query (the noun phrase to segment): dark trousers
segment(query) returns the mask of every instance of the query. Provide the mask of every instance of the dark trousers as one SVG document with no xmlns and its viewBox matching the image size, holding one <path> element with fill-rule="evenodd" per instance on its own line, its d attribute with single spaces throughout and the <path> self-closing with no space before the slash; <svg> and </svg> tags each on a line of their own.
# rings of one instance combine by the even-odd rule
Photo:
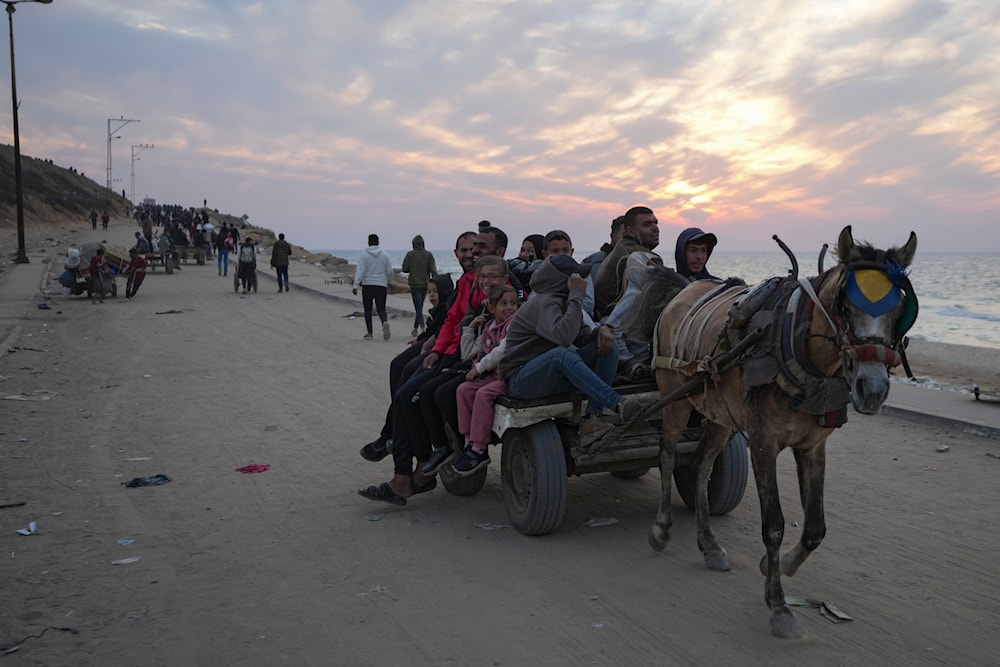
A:
<svg viewBox="0 0 1000 667">
<path fill-rule="evenodd" d="M 383 324 L 387 322 L 386 303 L 387 293 L 387 287 L 374 285 L 362 285 L 362 299 L 364 310 L 364 315 L 367 332 L 370 336 L 373 331 L 373 307 L 379 318 Z"/>
<path fill-rule="evenodd" d="M 425 383 L 438 375 L 444 366 L 443 362 L 439 362 L 436 366 L 430 369 L 420 369 L 404 382 L 393 397 L 392 416 L 392 429 L 394 469 L 395 474 L 411 475 L 414 469 L 413 465 L 414 457 L 419 461 L 427 461 L 430 454 L 422 418 L 413 420 L 412 413 L 415 400 Z M 417 436 L 421 442 L 415 446 L 413 429 L 419 431 Z M 415 407 L 419 417 L 419 406 Z"/>
<path fill-rule="evenodd" d="M 422 328 L 425 326 L 423 310 L 423 306 L 427 292 L 427 287 L 419 288 L 411 287 L 410 290 L 415 312 L 414 328 Z"/>
<path fill-rule="evenodd" d="M 462 364 L 460 368 L 452 367 L 456 372 L 445 373 L 425 384 L 421 389 L 418 403 L 425 431 L 429 440 L 426 446 L 438 448 L 450 446 L 450 442 L 445 427 L 446 422 L 453 432 L 459 438 L 457 392 L 458 386 L 464 382 L 468 364 Z"/>
<path fill-rule="evenodd" d="M 395 403 L 395 398 L 401 384 L 409 379 L 421 366 L 426 354 L 421 353 L 421 343 L 415 343 L 407 348 L 393 359 L 390 363 L 389 379 L 390 383 L 390 395 L 394 399 L 386 413 L 385 421 L 380 434 L 380 439 L 384 442 L 392 438 L 393 421 L 393 407 Z"/>
<path fill-rule="evenodd" d="M 288 264 L 283 266 L 274 266 L 277 276 L 277 280 L 279 291 L 288 286 Z"/>
</svg>

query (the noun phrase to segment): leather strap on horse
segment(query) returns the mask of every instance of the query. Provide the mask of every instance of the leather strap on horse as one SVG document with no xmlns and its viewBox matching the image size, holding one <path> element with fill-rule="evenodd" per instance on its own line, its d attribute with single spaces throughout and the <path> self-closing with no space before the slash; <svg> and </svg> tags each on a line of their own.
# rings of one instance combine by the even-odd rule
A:
<svg viewBox="0 0 1000 667">
<path fill-rule="evenodd" d="M 709 357 L 697 362 L 681 362 L 681 360 L 658 357 L 654 361 L 662 360 L 684 364 L 696 364 L 700 366 L 711 367 L 720 374 L 728 370 L 739 361 L 743 353 L 755 344 L 763 336 L 764 330 L 759 328 L 751 331 L 730 350 L 714 357 Z M 686 382 L 680 387 L 653 403 L 626 424 L 621 425 L 621 430 L 627 430 L 636 422 L 647 418 L 668 404 L 692 395 L 701 390 L 710 377 L 710 371 L 697 371 L 696 376 Z M 657 364 L 656 367 L 667 368 L 665 365 Z"/>
</svg>

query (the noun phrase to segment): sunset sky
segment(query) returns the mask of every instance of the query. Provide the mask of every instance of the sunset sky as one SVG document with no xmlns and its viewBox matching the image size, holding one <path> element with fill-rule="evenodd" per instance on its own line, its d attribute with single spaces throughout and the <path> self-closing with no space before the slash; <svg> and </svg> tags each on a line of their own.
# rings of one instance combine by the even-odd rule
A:
<svg viewBox="0 0 1000 667">
<path fill-rule="evenodd" d="M 132 145 L 154 144 L 134 162 L 136 198 L 216 208 L 272 229 L 309 248 L 361 248 L 369 231 L 379 233 L 388 249 L 406 249 L 414 232 L 424 234 L 429 248 L 449 248 L 457 234 L 485 217 L 507 231 L 514 246 L 527 234 L 565 228 L 580 251 L 595 249 L 607 238 L 610 220 L 636 203 L 651 206 L 661 222 L 661 249 L 667 250 L 680 230 L 692 224 L 717 233 L 722 250 L 772 250 L 775 233 L 795 249 L 811 250 L 834 240 L 844 223 L 878 246 L 900 245 L 914 229 L 922 250 L 1000 250 L 1000 3 L 992 0 L 604 0 L 312 0 L 269 2 L 214 0 L 55 0 L 50 5 L 18 3 L 14 21 L 22 153 L 74 167 L 102 184 L 106 183 L 108 118 L 133 119 L 112 142 L 114 190 L 131 192 Z M 0 109 L 0 142 L 12 143 L 9 96 Z"/>
</svg>

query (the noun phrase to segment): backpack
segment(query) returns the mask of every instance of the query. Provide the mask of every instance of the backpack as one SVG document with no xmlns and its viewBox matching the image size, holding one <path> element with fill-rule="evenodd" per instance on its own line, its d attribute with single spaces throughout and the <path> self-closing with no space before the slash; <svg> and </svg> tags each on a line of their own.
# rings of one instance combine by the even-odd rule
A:
<svg viewBox="0 0 1000 667">
<path fill-rule="evenodd" d="M 235 244 L 231 236 L 226 236 L 223 242 L 224 246 L 227 250 L 232 250 Z"/>
</svg>

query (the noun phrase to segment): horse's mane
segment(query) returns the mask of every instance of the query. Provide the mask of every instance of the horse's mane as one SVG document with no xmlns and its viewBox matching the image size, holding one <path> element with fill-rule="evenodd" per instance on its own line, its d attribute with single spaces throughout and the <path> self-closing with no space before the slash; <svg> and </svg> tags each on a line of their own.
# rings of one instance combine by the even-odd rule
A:
<svg viewBox="0 0 1000 667">
<path fill-rule="evenodd" d="M 688 280 L 672 269 L 654 263 L 646 269 L 646 280 L 622 328 L 640 335 L 649 335 L 653 329 L 656 321 L 664 307 L 682 290 L 690 284 Z"/>
</svg>

